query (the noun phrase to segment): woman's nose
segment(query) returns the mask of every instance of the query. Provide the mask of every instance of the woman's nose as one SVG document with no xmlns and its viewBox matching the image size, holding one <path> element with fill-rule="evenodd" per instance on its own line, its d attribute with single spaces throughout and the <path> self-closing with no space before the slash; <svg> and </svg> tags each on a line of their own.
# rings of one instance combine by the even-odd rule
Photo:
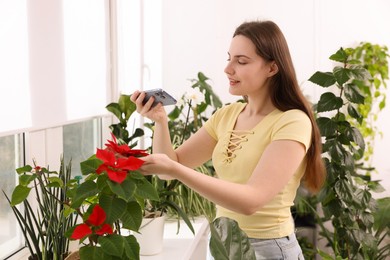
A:
<svg viewBox="0 0 390 260">
<path fill-rule="evenodd" d="M 235 72 L 234 71 L 232 67 L 230 62 L 228 62 L 224 70 L 225 73 L 229 75 L 231 75 Z"/>
</svg>

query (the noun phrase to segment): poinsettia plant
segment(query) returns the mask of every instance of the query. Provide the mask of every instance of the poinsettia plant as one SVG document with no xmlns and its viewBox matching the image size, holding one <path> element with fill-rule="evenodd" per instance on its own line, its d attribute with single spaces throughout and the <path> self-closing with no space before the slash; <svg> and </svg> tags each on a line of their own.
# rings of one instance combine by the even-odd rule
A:
<svg viewBox="0 0 390 260">
<path fill-rule="evenodd" d="M 118 144 L 116 138 L 112 133 L 112 140 L 108 140 L 105 149 L 97 149 L 97 152 L 88 159 L 80 164 L 82 173 L 85 177 L 84 181 L 79 185 L 68 191 L 69 203 L 70 208 L 82 218 L 83 222 L 74 226 L 68 230 L 67 235 L 71 240 L 79 240 L 81 244 L 80 255 L 81 259 L 108 259 L 112 257 L 122 259 L 139 259 L 139 246 L 134 236 L 130 234 L 129 230 L 137 232 L 141 224 L 143 214 L 142 209 L 143 201 L 147 199 L 157 200 L 158 196 L 156 190 L 145 178 L 142 174 L 137 171 L 144 162 L 139 158 L 148 154 L 143 150 L 132 149 L 126 144 Z"/>
</svg>

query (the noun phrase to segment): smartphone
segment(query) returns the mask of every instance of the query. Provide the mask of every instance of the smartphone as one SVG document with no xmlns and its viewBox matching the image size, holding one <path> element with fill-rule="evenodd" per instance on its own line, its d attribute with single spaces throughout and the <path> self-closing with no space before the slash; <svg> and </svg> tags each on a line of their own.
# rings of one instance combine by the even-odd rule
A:
<svg viewBox="0 0 390 260">
<path fill-rule="evenodd" d="M 177 103 L 176 99 L 172 97 L 172 96 L 162 89 L 161 88 L 157 88 L 159 89 L 145 90 L 146 95 L 143 102 L 145 104 L 152 96 L 154 97 L 154 101 L 152 105 L 152 107 L 156 106 L 158 103 L 162 103 L 163 106 L 172 105 L 176 104 Z"/>
</svg>

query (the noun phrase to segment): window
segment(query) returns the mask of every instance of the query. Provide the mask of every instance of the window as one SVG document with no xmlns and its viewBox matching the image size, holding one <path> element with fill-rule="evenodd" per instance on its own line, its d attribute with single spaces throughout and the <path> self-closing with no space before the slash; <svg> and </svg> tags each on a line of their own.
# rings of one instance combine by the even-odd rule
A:
<svg viewBox="0 0 390 260">
<path fill-rule="evenodd" d="M 71 159 L 72 172 L 72 176 L 81 176 L 80 166 L 80 162 L 85 160 L 95 153 L 97 147 L 101 148 L 101 119 L 93 119 L 91 120 L 85 121 L 73 124 L 67 125 L 63 127 L 63 131 L 64 161 L 67 165 Z"/>
<path fill-rule="evenodd" d="M 1 177 L 0 188 L 1 195 L 0 204 L 0 258 L 2 259 L 10 253 L 10 252 L 15 251 L 23 246 L 22 234 L 21 234 L 18 223 L 8 202 L 4 197 L 3 190 L 9 198 L 11 198 L 12 190 L 17 184 L 17 175 L 15 169 L 24 164 L 22 154 L 23 154 L 22 143 L 22 135 L 11 135 L 9 136 L 0 137 L 0 179 Z"/>
</svg>

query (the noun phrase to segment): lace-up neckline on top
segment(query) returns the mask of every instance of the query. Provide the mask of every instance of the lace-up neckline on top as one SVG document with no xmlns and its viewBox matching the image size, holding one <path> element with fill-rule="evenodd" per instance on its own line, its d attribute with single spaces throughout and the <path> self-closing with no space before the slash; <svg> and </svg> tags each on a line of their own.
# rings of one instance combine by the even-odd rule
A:
<svg viewBox="0 0 390 260">
<path fill-rule="evenodd" d="M 224 162 L 230 163 L 236 156 L 236 151 L 242 148 L 242 143 L 248 141 L 248 137 L 247 136 L 254 133 L 253 131 L 237 130 L 230 130 L 232 131 L 228 131 L 229 139 L 226 143 L 225 147 L 225 151 L 224 153 L 225 157 Z"/>
</svg>

